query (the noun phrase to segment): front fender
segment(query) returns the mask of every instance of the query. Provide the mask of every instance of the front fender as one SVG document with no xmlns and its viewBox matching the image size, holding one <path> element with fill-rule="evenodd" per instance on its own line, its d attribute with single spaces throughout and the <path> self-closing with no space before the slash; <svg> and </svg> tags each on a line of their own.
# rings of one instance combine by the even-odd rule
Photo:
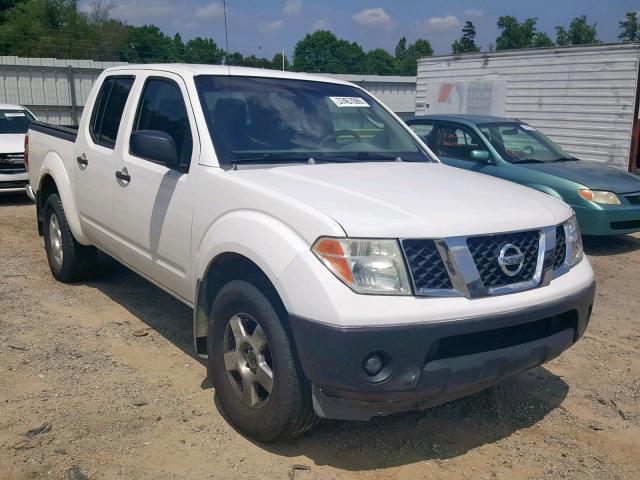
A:
<svg viewBox="0 0 640 480">
<path fill-rule="evenodd" d="M 560 200 L 565 201 L 564 200 L 560 194 L 554 189 L 550 187 L 545 185 L 532 183 L 533 184 L 525 184 L 525 187 L 526 186 L 550 195 Z"/>
<path fill-rule="evenodd" d="M 61 157 L 54 151 L 50 151 L 45 154 L 42 164 L 38 188 L 41 192 L 43 179 L 48 175 L 52 177 L 57 187 L 67 221 L 76 240 L 80 243 L 86 245 L 90 245 L 90 242 L 83 232 L 78 212 L 72 191 L 71 182 L 63 161 Z"/>
<path fill-rule="evenodd" d="M 219 255 L 232 253 L 244 256 L 258 266 L 271 282 L 285 304 L 285 308 L 289 307 L 286 303 L 287 295 L 280 291 L 282 287 L 277 281 L 279 277 L 300 253 L 309 250 L 310 245 L 301 235 L 277 218 L 262 212 L 251 210 L 237 210 L 228 213 L 217 219 L 204 233 L 196 251 L 195 279 L 196 291 L 194 302 L 194 337 L 197 354 L 206 358 L 204 351 L 207 332 L 208 313 L 207 309 L 212 299 L 206 299 L 206 279 L 210 267 Z"/>
</svg>

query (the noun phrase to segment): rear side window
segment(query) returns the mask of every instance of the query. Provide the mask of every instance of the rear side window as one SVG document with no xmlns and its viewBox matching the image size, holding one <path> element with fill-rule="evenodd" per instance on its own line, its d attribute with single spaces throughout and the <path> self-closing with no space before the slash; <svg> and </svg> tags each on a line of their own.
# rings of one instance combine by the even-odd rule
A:
<svg viewBox="0 0 640 480">
<path fill-rule="evenodd" d="M 130 91 L 134 81 L 134 77 L 107 77 L 103 83 L 93 110 L 90 125 L 90 133 L 92 138 L 95 143 L 109 148 L 114 148 L 124 108 Z"/>
<path fill-rule="evenodd" d="M 134 125 L 133 131 L 142 130 L 151 130 L 162 131 L 171 136 L 174 141 L 180 165 L 189 165 L 192 152 L 192 136 L 185 104 L 182 93 L 179 88 L 174 82 L 169 80 L 151 78 L 146 83 L 140 101 Z"/>
</svg>

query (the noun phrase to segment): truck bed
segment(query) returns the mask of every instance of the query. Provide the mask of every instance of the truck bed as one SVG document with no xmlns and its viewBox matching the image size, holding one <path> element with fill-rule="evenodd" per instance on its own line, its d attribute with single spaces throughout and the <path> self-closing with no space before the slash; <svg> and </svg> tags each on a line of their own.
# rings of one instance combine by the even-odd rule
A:
<svg viewBox="0 0 640 480">
<path fill-rule="evenodd" d="M 73 142 L 75 142 L 77 136 L 78 130 L 78 126 L 69 126 L 55 125 L 39 121 L 33 122 L 30 126 L 30 130 L 32 130 Z"/>
</svg>

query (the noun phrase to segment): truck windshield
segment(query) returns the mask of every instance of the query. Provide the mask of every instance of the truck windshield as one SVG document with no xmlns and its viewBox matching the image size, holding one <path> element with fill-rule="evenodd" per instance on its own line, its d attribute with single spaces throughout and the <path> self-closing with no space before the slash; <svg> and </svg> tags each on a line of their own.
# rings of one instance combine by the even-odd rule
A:
<svg viewBox="0 0 640 480">
<path fill-rule="evenodd" d="M 23 134 L 27 132 L 30 124 L 33 120 L 33 117 L 27 112 L 23 110 L 0 110 L 0 134 Z"/>
<path fill-rule="evenodd" d="M 495 123 L 478 125 L 481 131 L 504 160 L 513 163 L 531 163 L 556 162 L 578 160 L 565 152 L 545 136 L 529 125 L 513 122 L 506 123 Z"/>
<path fill-rule="evenodd" d="M 347 85 L 289 79 L 236 76 L 219 76 L 205 75 L 195 77 L 196 86 L 216 152 L 221 164 L 309 162 L 342 162 L 391 161 L 431 161 L 402 125 L 371 97 L 361 90 Z"/>
</svg>

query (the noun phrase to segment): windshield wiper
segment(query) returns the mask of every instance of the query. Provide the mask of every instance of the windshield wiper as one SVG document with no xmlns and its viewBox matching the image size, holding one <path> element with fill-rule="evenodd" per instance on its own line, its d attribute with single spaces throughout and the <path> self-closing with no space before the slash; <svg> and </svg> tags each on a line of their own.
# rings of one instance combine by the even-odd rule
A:
<svg viewBox="0 0 640 480">
<path fill-rule="evenodd" d="M 552 162 L 559 162 L 574 161 L 578 161 L 579 159 L 575 157 L 562 157 L 552 160 Z"/>
<path fill-rule="evenodd" d="M 356 154 L 352 154 L 342 155 L 336 156 L 337 159 L 341 160 L 356 161 L 354 162 L 363 161 L 403 161 L 401 157 L 397 155 L 392 155 L 372 154 L 368 152 L 360 152 Z"/>
<path fill-rule="evenodd" d="M 515 164 L 534 163 L 545 163 L 544 161 L 536 159 L 522 159 L 524 160 L 513 161 L 511 162 Z"/>
</svg>

